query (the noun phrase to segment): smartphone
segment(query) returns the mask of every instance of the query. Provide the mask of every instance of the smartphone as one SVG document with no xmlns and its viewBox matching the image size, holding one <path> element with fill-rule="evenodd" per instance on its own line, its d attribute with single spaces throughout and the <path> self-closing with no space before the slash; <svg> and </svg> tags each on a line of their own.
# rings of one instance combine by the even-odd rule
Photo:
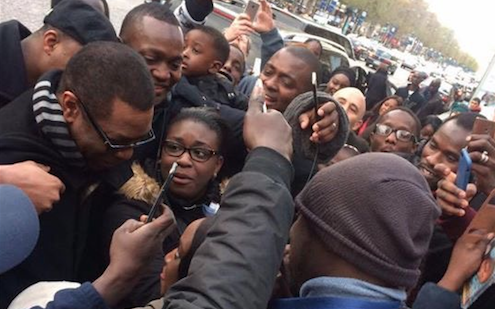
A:
<svg viewBox="0 0 495 309">
<path fill-rule="evenodd" d="M 252 23 L 254 20 L 260 5 L 258 2 L 251 0 L 246 4 L 246 5 L 244 13 L 248 15 L 250 18 Z"/>
<path fill-rule="evenodd" d="M 466 148 L 462 148 L 457 171 L 456 186 L 459 188 L 465 191 L 469 182 L 471 173 L 472 160 L 471 159 L 468 152 L 467 152 Z"/>
<path fill-rule="evenodd" d="M 495 122 L 485 119 L 481 118 L 477 118 L 474 123 L 472 134 L 486 134 L 490 136 L 495 138 Z"/>
</svg>

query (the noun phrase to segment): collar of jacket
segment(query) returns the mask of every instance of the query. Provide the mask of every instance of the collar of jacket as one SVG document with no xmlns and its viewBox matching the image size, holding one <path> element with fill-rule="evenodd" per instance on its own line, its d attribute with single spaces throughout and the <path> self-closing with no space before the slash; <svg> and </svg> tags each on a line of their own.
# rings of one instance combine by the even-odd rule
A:
<svg viewBox="0 0 495 309">
<path fill-rule="evenodd" d="M 0 24 L 0 57 L 1 61 L 0 84 L 0 107 L 1 107 L 14 99 L 28 89 L 29 87 L 23 54 L 21 46 L 21 41 L 32 33 L 22 24 L 16 20 L 12 20 L 7 22 Z"/>
<path fill-rule="evenodd" d="M 294 298 L 278 299 L 270 303 L 268 307 L 270 309 L 299 309 L 303 308 L 320 309 L 396 309 L 403 308 L 399 302 L 383 301 L 375 301 L 352 298 L 336 297 L 308 297 L 304 298 Z"/>
<path fill-rule="evenodd" d="M 130 199 L 141 201 L 151 205 L 153 204 L 160 191 L 160 185 L 154 178 L 149 175 L 139 163 L 135 162 L 131 167 L 134 174 L 124 185 L 119 188 L 119 193 Z M 176 212 L 186 212 L 198 208 L 204 204 L 208 205 L 209 203 L 213 201 L 218 203 L 220 198 L 220 192 L 218 192 L 218 183 L 211 181 L 208 185 L 207 193 L 198 201 L 189 201 L 166 194 L 171 204 L 170 207 Z M 199 207 L 191 207 L 195 205 Z M 216 197 L 212 195 L 217 195 Z"/>
<path fill-rule="evenodd" d="M 300 290 L 301 297 L 344 297 L 353 298 L 371 301 L 391 301 L 400 303 L 405 301 L 407 296 L 405 291 L 401 289 L 396 289 L 383 287 L 360 280 L 352 278 L 334 277 L 318 277 L 306 281 L 302 286 Z"/>
</svg>

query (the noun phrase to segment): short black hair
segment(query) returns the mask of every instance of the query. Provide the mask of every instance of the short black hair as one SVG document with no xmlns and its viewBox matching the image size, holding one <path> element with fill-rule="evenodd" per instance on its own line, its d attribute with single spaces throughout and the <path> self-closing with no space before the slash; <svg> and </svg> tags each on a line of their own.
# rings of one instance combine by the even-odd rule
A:
<svg viewBox="0 0 495 309">
<path fill-rule="evenodd" d="M 126 35 L 128 31 L 139 25 L 143 18 L 147 16 L 151 17 L 158 20 L 169 24 L 175 26 L 179 26 L 179 23 L 174 14 L 170 9 L 169 5 L 162 5 L 155 2 L 149 3 L 144 3 L 135 7 L 130 11 L 126 15 L 122 23 L 120 34 L 121 37 Z"/>
<path fill-rule="evenodd" d="M 113 101 L 118 98 L 133 108 L 143 112 L 153 108 L 154 88 L 151 75 L 142 57 L 129 47 L 121 43 L 109 42 L 94 42 L 86 45 L 69 61 L 61 79 L 58 92 L 71 91 L 84 103 L 91 115 L 98 119 L 105 119 L 109 117 L 113 108 Z"/>
<path fill-rule="evenodd" d="M 178 115 L 172 119 L 171 124 L 167 127 L 171 128 L 175 124 L 182 121 L 186 120 L 190 120 L 201 123 L 205 125 L 216 133 L 218 137 L 219 143 L 219 147 L 218 152 L 223 155 L 225 151 L 227 144 L 227 140 L 229 139 L 231 131 L 229 125 L 225 121 L 213 108 L 205 107 L 193 107 L 191 108 L 186 108 L 182 109 Z"/>
<path fill-rule="evenodd" d="M 486 119 L 486 117 L 478 113 L 467 112 L 463 112 L 453 116 L 445 120 L 441 127 L 447 123 L 451 121 L 455 121 L 456 124 L 465 130 L 471 132 L 474 126 L 474 121 L 478 118 Z"/>
<path fill-rule="evenodd" d="M 376 123 L 380 123 L 385 116 L 390 113 L 390 112 L 399 110 L 404 112 L 408 114 L 413 119 L 415 123 L 415 127 L 416 127 L 413 133 L 417 140 L 419 138 L 421 129 L 422 128 L 421 123 L 419 119 L 415 113 L 410 109 L 404 106 L 399 106 L 394 108 L 393 108 L 388 111 L 377 119 Z"/>
<path fill-rule="evenodd" d="M 288 46 L 283 49 L 293 56 L 297 58 L 306 63 L 309 68 L 312 72 L 316 72 L 318 80 L 318 83 L 321 79 L 321 65 L 318 59 L 308 48 L 299 46 Z M 311 77 L 307 78 L 308 85 L 311 85 Z"/>
<path fill-rule="evenodd" d="M 219 61 L 224 65 L 228 59 L 230 51 L 230 46 L 228 42 L 222 33 L 218 30 L 214 28 L 209 26 L 202 25 L 190 30 L 196 30 L 200 31 L 211 38 L 213 41 L 213 48 L 215 52 L 218 61 Z"/>
<path fill-rule="evenodd" d="M 478 104 L 482 102 L 481 101 L 480 98 L 476 97 L 472 99 L 472 101 L 476 101 Z"/>
<path fill-rule="evenodd" d="M 381 107 L 386 101 L 391 100 L 391 99 L 396 101 L 398 103 L 397 107 L 402 106 L 403 102 L 403 98 L 399 96 L 395 95 L 391 95 L 386 97 L 385 98 L 376 104 L 375 105 L 371 110 L 371 114 L 374 115 L 378 115 Z"/>
<path fill-rule="evenodd" d="M 313 38 L 309 38 L 303 43 L 307 44 L 313 42 L 317 43 L 319 46 L 321 52 L 323 51 L 323 47 L 321 43 L 318 39 Z"/>
<path fill-rule="evenodd" d="M 428 125 L 431 125 L 434 131 L 435 132 L 436 132 L 443 122 L 438 116 L 434 115 L 430 115 L 422 119 L 422 127 L 424 127 Z"/>
</svg>

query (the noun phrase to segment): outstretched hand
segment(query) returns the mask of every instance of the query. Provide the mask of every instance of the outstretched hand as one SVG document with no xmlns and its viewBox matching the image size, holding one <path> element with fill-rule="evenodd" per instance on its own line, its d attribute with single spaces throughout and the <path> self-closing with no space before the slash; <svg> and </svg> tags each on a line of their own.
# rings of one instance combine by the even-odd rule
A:
<svg viewBox="0 0 495 309">
<path fill-rule="evenodd" d="M 472 171 L 476 176 L 476 183 L 479 190 L 487 195 L 495 188 L 495 140 L 490 136 L 486 134 L 482 135 L 474 134 L 468 137 L 468 143 L 467 148 L 473 163 L 472 166 Z M 485 156 L 486 161 L 482 160 Z"/>
<path fill-rule="evenodd" d="M 291 128 L 281 113 L 275 110 L 269 110 L 265 113 L 263 113 L 263 96 L 259 95 L 253 94 L 249 101 L 249 106 L 244 121 L 243 135 L 246 147 L 250 150 L 260 147 L 268 147 L 278 152 L 289 160 L 291 159 L 293 150 L 292 141 L 292 132 Z"/>
<path fill-rule="evenodd" d="M 224 35 L 228 42 L 232 42 L 236 40 L 241 36 L 249 35 L 254 32 L 253 25 L 248 14 L 242 13 L 236 17 L 228 28 L 224 30 Z"/>
<path fill-rule="evenodd" d="M 465 208 L 469 206 L 469 202 L 477 192 L 477 187 L 473 184 L 468 184 L 466 191 L 462 190 L 456 186 L 455 182 L 457 176 L 445 164 L 438 164 L 434 167 L 434 171 L 443 178 L 438 183 L 438 187 L 435 193 L 436 197 L 437 203 L 441 208 L 443 215 L 454 216 L 458 216 L 460 217 L 465 215 Z"/>
<path fill-rule="evenodd" d="M 65 186 L 59 178 L 50 174 L 50 167 L 31 161 L 27 161 L 19 163 L 0 166 L 0 183 L 11 184 L 17 186 L 26 193 L 33 203 L 38 214 L 50 211 L 55 203 L 59 201 L 61 195 L 65 190 Z"/>
<path fill-rule="evenodd" d="M 145 268 L 158 250 L 160 250 L 164 239 L 172 230 L 174 226 L 173 216 L 170 209 L 166 208 L 161 216 L 146 224 L 132 219 L 128 220 L 114 232 L 110 248 L 110 263 L 102 276 L 93 283 L 94 287 L 110 307 L 115 304 L 130 291 L 140 278 L 140 274 Z"/>
<path fill-rule="evenodd" d="M 256 32 L 261 33 L 265 33 L 270 31 L 275 28 L 275 24 L 273 18 L 273 14 L 269 3 L 265 0 L 260 0 L 259 3 L 260 3 L 260 7 L 255 18 L 255 21 L 251 21 L 253 22 L 252 27 Z"/>
<path fill-rule="evenodd" d="M 299 121 L 302 129 L 304 130 L 310 127 L 312 128 L 313 132 L 310 138 L 311 141 L 317 143 L 325 143 L 329 142 L 334 139 L 337 134 L 339 130 L 339 117 L 338 113 L 337 108 L 334 102 L 329 101 L 324 103 L 318 108 L 318 118 L 315 113 L 313 109 L 310 110 L 304 113 L 299 116 Z"/>
<path fill-rule="evenodd" d="M 470 277 L 478 270 L 483 259 L 484 254 L 490 242 L 494 237 L 494 233 L 488 233 L 483 230 L 466 231 L 457 241 L 454 247 L 447 271 L 442 279 L 438 282 L 438 286 L 456 293 Z"/>
</svg>

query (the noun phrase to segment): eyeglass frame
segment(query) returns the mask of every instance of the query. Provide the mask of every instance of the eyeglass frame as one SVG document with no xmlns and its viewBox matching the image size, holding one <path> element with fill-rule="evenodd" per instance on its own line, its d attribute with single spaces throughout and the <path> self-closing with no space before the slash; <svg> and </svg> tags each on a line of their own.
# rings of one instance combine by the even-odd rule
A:
<svg viewBox="0 0 495 309">
<path fill-rule="evenodd" d="M 384 124 L 376 124 L 375 126 L 374 133 L 379 135 L 382 136 L 386 137 L 390 136 L 390 134 L 394 133 L 397 140 L 404 142 L 408 142 L 412 141 L 414 143 L 418 142 L 417 141 L 417 139 L 415 135 L 411 132 L 407 130 L 403 129 L 394 129 L 388 125 Z M 397 132 L 399 131 L 405 131 L 411 134 L 411 139 L 408 141 L 402 140 L 397 136 Z M 385 126 L 391 129 L 392 131 L 388 134 L 384 135 L 377 133 L 377 130 L 378 126 Z"/>
<path fill-rule="evenodd" d="M 81 99 L 72 91 L 71 91 L 76 98 L 80 104 L 84 113 L 91 124 L 98 134 L 103 140 L 104 144 L 108 146 L 111 149 L 117 150 L 122 149 L 136 148 L 137 147 L 148 143 L 154 140 L 156 137 L 153 129 L 151 128 L 146 139 L 141 140 L 133 143 L 127 144 L 117 144 L 113 143 L 105 132 L 98 124 L 89 111 Z"/>
<path fill-rule="evenodd" d="M 213 157 L 219 155 L 219 152 L 211 149 L 200 147 L 193 147 L 189 148 L 178 142 L 171 140 L 165 140 L 163 143 L 163 151 L 167 154 L 173 157 L 180 157 L 187 151 L 191 159 L 196 162 L 203 163 L 207 162 L 208 161 Z M 193 155 L 191 154 L 191 150 L 195 150 L 196 149 L 206 150 L 210 152 L 211 154 L 207 160 L 201 161 L 196 159 L 195 160 Z M 173 155 L 168 152 L 167 153 L 166 147 L 167 143 L 170 143 L 181 146 L 183 149 L 182 153 L 178 155 Z"/>
</svg>

